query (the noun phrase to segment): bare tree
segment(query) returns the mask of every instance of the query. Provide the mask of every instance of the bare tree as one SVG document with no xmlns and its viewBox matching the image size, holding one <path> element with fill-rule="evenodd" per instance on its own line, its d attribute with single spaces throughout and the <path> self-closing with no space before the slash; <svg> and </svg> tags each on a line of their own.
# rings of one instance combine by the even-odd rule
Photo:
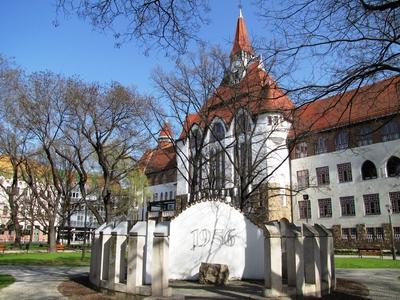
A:
<svg viewBox="0 0 400 300">
<path fill-rule="evenodd" d="M 114 216 L 113 209 L 114 205 L 112 199 L 114 187 L 120 185 L 121 180 L 132 170 L 136 167 L 136 162 L 137 158 L 146 147 L 148 138 L 148 134 L 143 125 L 142 121 L 147 119 L 149 103 L 149 99 L 140 96 L 132 90 L 127 89 L 114 82 L 110 87 L 102 88 L 94 85 L 87 89 L 85 96 L 73 104 L 73 113 L 77 117 L 82 135 L 83 135 L 92 148 L 96 156 L 96 163 L 101 174 L 101 198 L 105 208 L 106 213 L 106 217 L 105 221 L 109 222 Z"/>
<path fill-rule="evenodd" d="M 104 30 L 110 30 L 114 35 L 117 45 L 134 39 L 144 46 L 147 52 L 150 48 L 156 48 L 167 51 L 172 50 L 180 54 L 186 51 L 189 41 L 194 40 L 198 40 L 197 33 L 201 25 L 207 23 L 206 17 L 208 10 L 208 5 L 207 1 L 195 0 L 182 1 L 168 0 L 159 1 L 139 0 L 108 0 L 104 1 L 94 0 L 57 0 L 58 11 L 66 13 L 71 11 L 76 12 L 78 16 L 91 21 L 92 26 Z"/>
<path fill-rule="evenodd" d="M 400 75 L 400 68 L 399 62 L 400 54 L 400 26 L 399 21 L 400 1 L 377 1 L 351 0 L 333 1 L 329 0 L 319 1 L 269 1 L 257 0 L 258 12 L 268 25 L 274 35 L 274 41 L 269 45 L 265 43 L 261 46 L 266 54 L 264 58 L 268 61 L 274 61 L 274 73 L 281 76 L 291 97 L 300 104 L 351 90 L 380 79 Z M 301 71 L 302 76 L 297 76 Z"/>
<path fill-rule="evenodd" d="M 15 233 L 15 239 L 14 243 L 16 247 L 21 247 L 21 227 L 20 225 L 22 200 L 24 199 L 24 187 L 20 183 L 20 166 L 24 158 L 26 150 L 28 137 L 28 133 L 22 129 L 19 120 L 19 116 L 18 109 L 13 100 L 15 99 L 14 95 L 21 85 L 21 71 L 0 56 L 0 116 L 3 121 L 0 125 L 0 156 L 5 164 L 3 170 L 0 170 L 4 177 L 0 182 L 0 187 L 7 196 L 10 210 L 10 214 Z M 6 184 L 6 178 L 10 178 L 10 184 Z"/>
</svg>

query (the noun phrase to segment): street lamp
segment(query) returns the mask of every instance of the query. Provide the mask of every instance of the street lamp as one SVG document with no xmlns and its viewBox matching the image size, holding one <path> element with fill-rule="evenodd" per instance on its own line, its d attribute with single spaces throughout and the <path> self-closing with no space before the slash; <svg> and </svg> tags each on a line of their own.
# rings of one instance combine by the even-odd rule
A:
<svg viewBox="0 0 400 300">
<path fill-rule="evenodd" d="M 387 204 L 386 206 L 388 213 L 390 229 L 391 241 L 391 248 L 393 260 L 396 260 L 396 253 L 394 237 L 394 232 L 391 217 L 392 212 L 392 208 L 390 204 Z"/>
<path fill-rule="evenodd" d="M 310 208 L 309 207 L 309 198 L 308 194 L 304 194 L 303 197 L 304 202 L 305 200 L 306 208 L 306 222 L 308 225 L 308 215 L 309 209 L 312 209 Z"/>
</svg>

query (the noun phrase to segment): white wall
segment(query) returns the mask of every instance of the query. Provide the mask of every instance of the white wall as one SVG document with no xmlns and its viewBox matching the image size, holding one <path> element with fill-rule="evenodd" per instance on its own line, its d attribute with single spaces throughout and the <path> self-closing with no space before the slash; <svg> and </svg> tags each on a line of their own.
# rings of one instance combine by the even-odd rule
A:
<svg viewBox="0 0 400 300">
<path fill-rule="evenodd" d="M 343 227 L 354 227 L 358 224 L 365 224 L 369 227 L 380 227 L 384 223 L 388 223 L 388 214 L 385 205 L 390 203 L 389 192 L 400 191 L 400 182 L 399 178 L 386 177 L 386 164 L 388 159 L 393 155 L 400 157 L 400 140 L 394 140 L 345 150 L 311 156 L 292 160 L 292 175 L 293 183 L 297 185 L 297 170 L 309 169 L 310 184 L 310 188 L 300 192 L 295 197 L 293 203 L 293 211 L 295 223 L 300 224 L 298 205 L 298 201 L 303 199 L 303 194 L 308 194 L 311 202 L 311 213 L 312 217 L 309 223 L 319 223 L 329 227 L 335 224 L 342 224 Z M 363 195 L 379 193 L 380 207 L 381 215 L 365 215 Z M 355 210 L 356 216 L 341 216 L 341 210 L 339 197 L 354 196 L 355 202 Z M 346 163 L 351 161 L 352 171 L 352 182 L 339 183 L 337 168 L 337 164 Z M 377 168 L 378 178 L 369 180 L 363 180 L 361 174 L 361 166 L 367 160 L 372 161 Z M 332 218 L 319 218 L 318 199 L 331 198 L 332 204 Z M 326 186 L 317 187 L 316 167 L 328 166 L 329 170 L 330 184 Z M 400 214 L 393 214 L 392 218 L 393 226 L 400 226 Z"/>
<path fill-rule="evenodd" d="M 171 221 L 170 228 L 169 269 L 170 275 L 170 279 L 197 279 L 201 262 L 227 264 L 229 268 L 230 278 L 237 278 L 260 279 L 264 279 L 264 236 L 262 230 L 249 221 L 242 213 L 225 203 L 214 201 L 207 201 L 195 204 L 184 211 Z"/>
</svg>

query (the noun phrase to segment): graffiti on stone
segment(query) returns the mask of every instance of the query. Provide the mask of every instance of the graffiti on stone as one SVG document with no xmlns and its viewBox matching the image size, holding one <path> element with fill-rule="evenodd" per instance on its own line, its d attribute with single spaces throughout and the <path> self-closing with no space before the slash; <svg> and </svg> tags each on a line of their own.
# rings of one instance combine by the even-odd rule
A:
<svg viewBox="0 0 400 300">
<path fill-rule="evenodd" d="M 191 231 L 193 242 L 192 250 L 210 245 L 217 247 L 223 246 L 232 247 L 235 245 L 235 229 L 231 228 L 232 229 L 216 229 L 212 230 L 204 228 L 202 229 L 195 229 Z"/>
</svg>

